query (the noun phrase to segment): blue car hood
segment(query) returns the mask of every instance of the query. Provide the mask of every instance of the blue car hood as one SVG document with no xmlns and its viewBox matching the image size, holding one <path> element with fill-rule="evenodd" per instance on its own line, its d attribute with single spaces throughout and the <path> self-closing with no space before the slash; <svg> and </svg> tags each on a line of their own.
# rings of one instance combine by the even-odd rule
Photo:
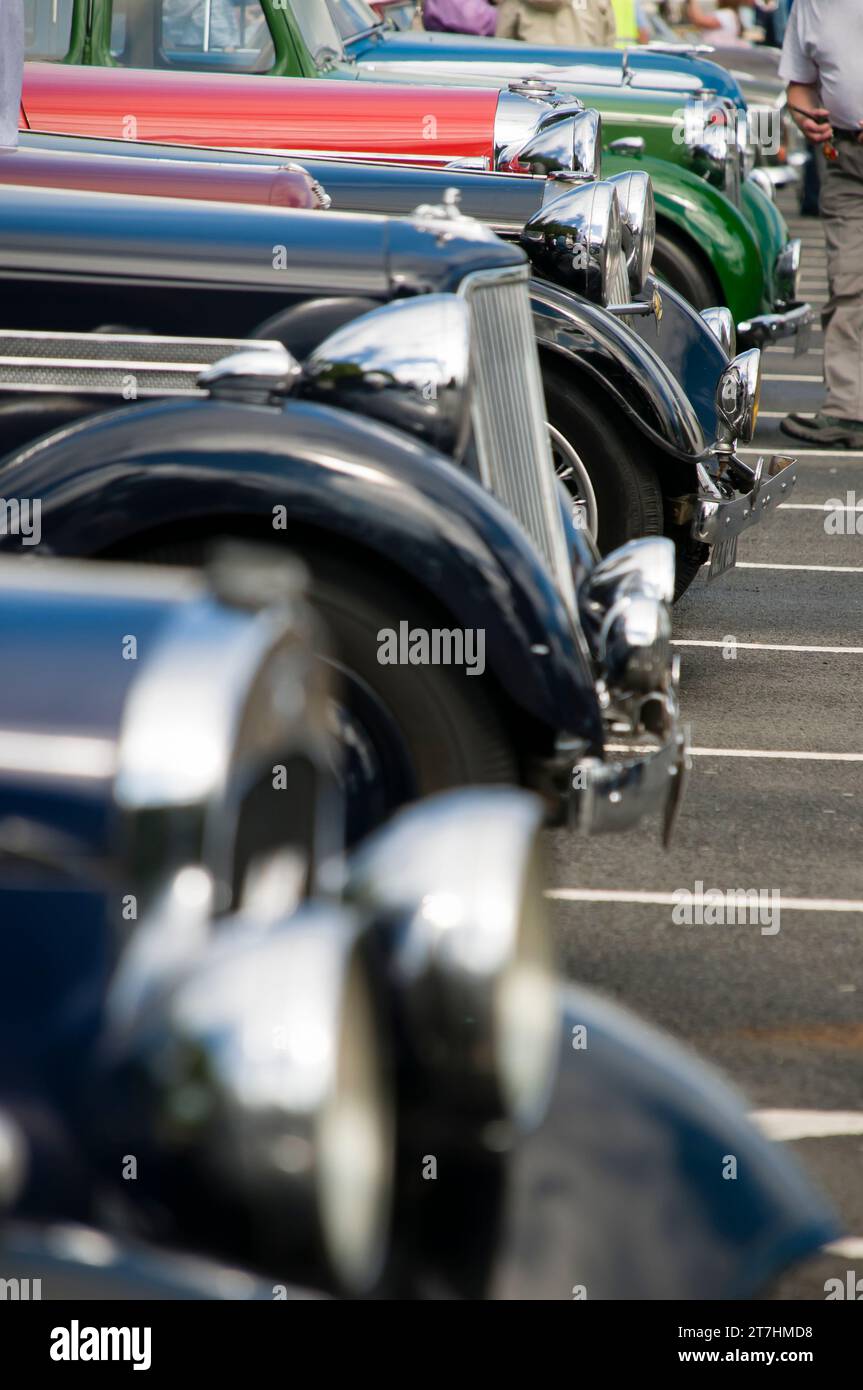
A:
<svg viewBox="0 0 863 1390">
<path fill-rule="evenodd" d="M 484 65 L 488 64 L 492 76 L 494 67 L 501 65 L 518 66 L 528 73 L 539 75 L 547 68 L 568 81 L 617 84 L 622 74 L 623 52 L 615 50 L 572 49 L 555 46 L 528 45 L 522 42 L 466 35 L 407 31 L 377 31 L 350 43 L 348 51 L 363 69 L 381 63 L 444 65 L 470 63 L 472 77 L 482 76 Z M 730 99 L 741 109 L 746 103 L 738 81 L 729 71 L 708 60 L 639 51 L 629 51 L 629 85 L 635 88 L 692 91 L 708 88 Z"/>
</svg>

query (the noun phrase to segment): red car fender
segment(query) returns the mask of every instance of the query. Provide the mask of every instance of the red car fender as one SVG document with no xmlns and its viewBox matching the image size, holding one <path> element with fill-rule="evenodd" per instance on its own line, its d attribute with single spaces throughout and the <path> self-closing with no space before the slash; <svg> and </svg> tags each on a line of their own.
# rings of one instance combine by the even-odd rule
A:
<svg viewBox="0 0 863 1390">
<path fill-rule="evenodd" d="M 29 128 L 36 131 L 268 151 L 343 152 L 431 163 L 467 158 L 494 158 L 494 131 L 499 95 L 497 89 L 375 86 L 346 81 L 300 80 L 231 74 L 207 74 L 33 63 L 25 66 L 23 106 Z"/>
</svg>

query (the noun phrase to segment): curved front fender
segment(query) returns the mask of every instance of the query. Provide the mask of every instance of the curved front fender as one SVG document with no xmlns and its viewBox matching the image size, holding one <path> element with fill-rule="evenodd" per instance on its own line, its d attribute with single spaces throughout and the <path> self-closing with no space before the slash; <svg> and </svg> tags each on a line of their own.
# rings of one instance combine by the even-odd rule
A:
<svg viewBox="0 0 863 1390">
<path fill-rule="evenodd" d="M 648 158 L 634 159 L 603 153 L 603 172 L 605 177 L 634 167 L 650 173 L 653 184 L 659 230 L 665 225 L 681 240 L 689 243 L 708 260 L 720 284 L 724 302 L 731 310 L 736 322 L 763 311 L 764 270 L 762 255 L 752 224 L 721 192 L 696 176 L 665 161 Z"/>
<path fill-rule="evenodd" d="M 537 551 L 507 511 L 486 491 L 434 450 L 388 427 L 333 408 L 292 400 L 277 408 L 205 400 L 138 405 L 96 417 L 49 436 L 0 464 L 2 495 L 41 499 L 42 545 L 53 554 L 89 557 L 134 546 L 155 534 L 228 534 L 241 528 L 244 535 L 293 544 L 309 533 L 368 553 L 418 587 L 459 626 L 485 630 L 487 667 L 519 711 L 545 726 L 550 735 L 565 732 L 587 740 L 594 749 L 601 744 L 600 715 L 585 645 Z M 18 536 L 0 537 L 0 551 L 20 548 Z M 273 529 L 283 519 L 278 507 L 285 508 L 286 528 Z"/>
<path fill-rule="evenodd" d="M 540 279 L 531 280 L 531 294 L 535 332 L 541 354 L 554 353 L 571 362 L 581 374 L 589 375 L 616 402 L 630 420 L 660 451 L 688 463 L 701 455 L 705 447 L 699 420 L 683 388 L 647 343 L 605 311 Z"/>
<path fill-rule="evenodd" d="M 713 1071 L 667 1037 L 587 989 L 565 988 L 560 1068 L 549 1111 L 542 1127 L 515 1152 L 509 1171 L 502 1235 L 493 1271 L 492 1297 L 512 1299 L 750 1299 L 781 1271 L 841 1234 L 834 1214 L 785 1150 L 763 1138 L 748 1118 L 742 1099 Z"/>
</svg>

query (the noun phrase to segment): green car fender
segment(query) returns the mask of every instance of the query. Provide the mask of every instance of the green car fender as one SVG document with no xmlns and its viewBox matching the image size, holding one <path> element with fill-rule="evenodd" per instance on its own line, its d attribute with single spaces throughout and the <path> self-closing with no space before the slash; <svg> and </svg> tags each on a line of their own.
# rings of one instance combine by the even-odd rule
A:
<svg viewBox="0 0 863 1390">
<path fill-rule="evenodd" d="M 743 183 L 742 194 L 743 210 L 754 228 L 761 248 L 764 274 L 764 286 L 763 293 L 766 311 L 774 310 L 777 296 L 774 273 L 777 257 L 789 240 L 789 229 L 779 209 L 757 186 L 747 180 Z"/>
<path fill-rule="evenodd" d="M 635 158 L 603 152 L 602 168 L 604 177 L 633 169 L 642 169 L 652 176 L 658 228 L 674 239 L 696 258 L 709 263 L 721 294 L 721 301 L 731 309 L 735 323 L 763 312 L 765 289 L 764 261 L 753 225 L 723 194 L 696 176 L 665 161 L 645 157 Z"/>
</svg>

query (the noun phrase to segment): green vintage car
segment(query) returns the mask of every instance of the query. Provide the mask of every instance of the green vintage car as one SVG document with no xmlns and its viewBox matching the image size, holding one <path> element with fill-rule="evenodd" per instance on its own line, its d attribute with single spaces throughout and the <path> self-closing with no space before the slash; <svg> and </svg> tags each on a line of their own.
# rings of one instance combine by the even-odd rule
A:
<svg viewBox="0 0 863 1390">
<path fill-rule="evenodd" d="M 628 60 L 639 81 L 628 81 L 622 66 L 592 62 L 586 51 L 555 51 L 464 36 L 404 34 L 382 25 L 364 0 L 104 0 L 25 0 L 29 57 L 87 64 L 210 71 L 258 72 L 270 75 L 488 86 L 513 82 L 522 93 L 554 88 L 600 110 L 603 116 L 604 170 L 607 175 L 638 166 L 652 175 L 657 213 L 656 271 L 700 309 L 720 303 L 731 308 L 742 343 L 762 345 L 792 335 L 802 348 L 811 313 L 797 298 L 800 249 L 770 198 L 770 182 L 748 174 L 748 151 L 741 137 L 740 104 L 705 87 L 705 63 L 692 65 L 650 54 Z M 359 56 L 352 35 L 363 39 Z"/>
</svg>

